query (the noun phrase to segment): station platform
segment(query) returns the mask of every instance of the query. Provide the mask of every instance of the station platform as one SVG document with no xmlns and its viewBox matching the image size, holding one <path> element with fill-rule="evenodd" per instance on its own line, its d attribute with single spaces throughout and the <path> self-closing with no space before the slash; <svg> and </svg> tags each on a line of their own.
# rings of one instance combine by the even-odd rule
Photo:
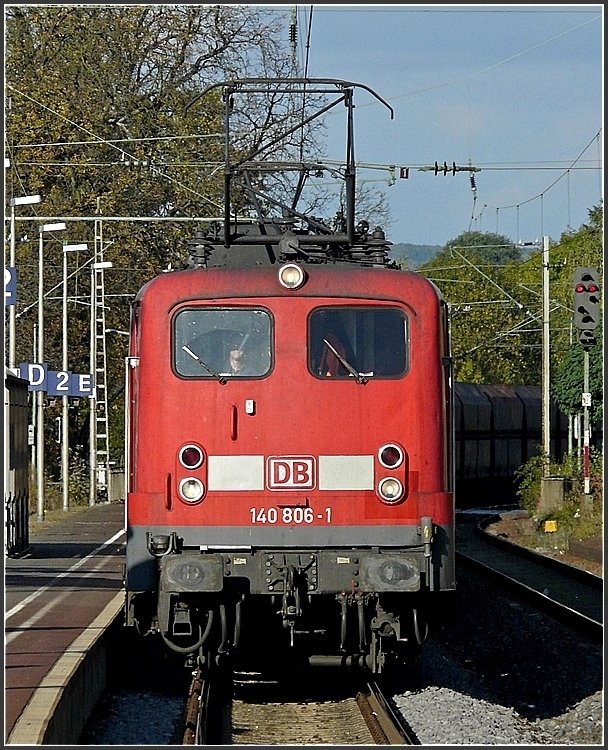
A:
<svg viewBox="0 0 608 750">
<path fill-rule="evenodd" d="M 114 502 L 47 513 L 44 522 L 30 522 L 29 548 L 22 556 L 5 558 L 5 745 L 58 744 L 76 744 L 74 740 L 82 729 L 104 686 L 106 668 L 103 651 L 103 638 L 109 626 L 121 616 L 124 603 L 125 502 Z"/>
</svg>

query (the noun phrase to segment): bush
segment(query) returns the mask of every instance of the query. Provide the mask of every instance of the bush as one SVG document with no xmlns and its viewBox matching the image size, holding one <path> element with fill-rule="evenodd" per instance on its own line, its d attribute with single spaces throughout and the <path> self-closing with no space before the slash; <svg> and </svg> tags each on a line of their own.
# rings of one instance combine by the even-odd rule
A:
<svg viewBox="0 0 608 750">
<path fill-rule="evenodd" d="M 68 486 L 68 500 L 70 509 L 77 507 L 86 507 L 89 502 L 89 471 L 87 463 L 78 454 L 71 454 L 69 461 Z M 44 511 L 58 510 L 63 507 L 63 481 L 50 481 L 47 475 L 45 478 Z M 32 470 L 30 478 L 30 514 L 37 514 L 37 490 L 36 473 Z"/>
<path fill-rule="evenodd" d="M 566 478 L 569 489 L 565 494 L 563 506 L 543 515 L 538 512 L 545 459 L 544 455 L 535 455 L 515 472 L 518 487 L 517 492 L 521 506 L 540 526 L 544 520 L 553 519 L 558 520 L 558 527 L 568 536 L 582 538 L 601 533 L 603 510 L 603 457 L 600 451 L 591 448 L 590 457 L 590 491 L 593 501 L 593 506 L 589 512 L 582 512 L 581 501 L 584 491 L 584 482 L 582 474 L 581 461 L 578 456 L 566 456 L 561 463 L 549 461 L 547 475 Z"/>
</svg>

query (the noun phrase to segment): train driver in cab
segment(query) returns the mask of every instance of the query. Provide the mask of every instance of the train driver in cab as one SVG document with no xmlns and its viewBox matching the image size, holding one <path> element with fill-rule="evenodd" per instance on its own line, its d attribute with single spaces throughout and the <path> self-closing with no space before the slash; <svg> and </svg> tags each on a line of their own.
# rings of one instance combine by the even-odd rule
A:
<svg viewBox="0 0 608 750">
<path fill-rule="evenodd" d="M 226 370 L 226 374 L 233 375 L 244 376 L 257 374 L 250 365 L 247 359 L 247 355 L 242 347 L 242 343 L 234 342 L 228 346 L 230 346 L 228 358 L 228 364 Z"/>
</svg>

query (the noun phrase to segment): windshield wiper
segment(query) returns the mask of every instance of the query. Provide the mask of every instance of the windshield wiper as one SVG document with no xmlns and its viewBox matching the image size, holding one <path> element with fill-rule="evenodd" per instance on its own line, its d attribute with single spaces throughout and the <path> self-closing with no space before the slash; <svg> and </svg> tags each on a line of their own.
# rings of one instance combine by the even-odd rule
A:
<svg viewBox="0 0 608 750">
<path fill-rule="evenodd" d="M 367 378 L 364 377 L 362 373 L 358 373 L 355 369 L 344 357 L 340 355 L 338 351 L 330 344 L 328 340 L 324 338 L 323 341 L 349 373 L 354 377 L 359 384 L 364 384 L 368 382 Z"/>
<path fill-rule="evenodd" d="M 218 380 L 222 384 L 227 384 L 227 379 L 221 375 L 210 368 L 204 361 L 200 359 L 196 353 L 191 350 L 188 346 L 184 345 L 183 344 L 182 348 L 185 352 L 201 365 L 207 372 Z"/>
</svg>

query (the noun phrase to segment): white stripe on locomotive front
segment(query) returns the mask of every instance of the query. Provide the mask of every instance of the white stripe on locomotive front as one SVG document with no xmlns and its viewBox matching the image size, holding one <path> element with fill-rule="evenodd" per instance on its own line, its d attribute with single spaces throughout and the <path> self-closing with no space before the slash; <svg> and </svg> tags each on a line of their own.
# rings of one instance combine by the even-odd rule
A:
<svg viewBox="0 0 608 750">
<path fill-rule="evenodd" d="M 208 471 L 208 491 L 223 491 L 264 490 L 264 455 L 234 455 L 232 456 L 209 456 Z"/>
<path fill-rule="evenodd" d="M 319 485 L 319 490 L 369 490 L 374 488 L 374 456 L 356 456 L 327 455 L 318 457 Z"/>
<path fill-rule="evenodd" d="M 228 456 L 208 456 L 208 491 L 261 491 L 265 488 L 264 465 L 265 460 L 263 455 L 232 455 Z M 346 456 L 342 455 L 320 455 L 318 459 L 318 489 L 334 491 L 339 490 L 372 490 L 374 486 L 374 455 L 366 455 Z"/>
</svg>

